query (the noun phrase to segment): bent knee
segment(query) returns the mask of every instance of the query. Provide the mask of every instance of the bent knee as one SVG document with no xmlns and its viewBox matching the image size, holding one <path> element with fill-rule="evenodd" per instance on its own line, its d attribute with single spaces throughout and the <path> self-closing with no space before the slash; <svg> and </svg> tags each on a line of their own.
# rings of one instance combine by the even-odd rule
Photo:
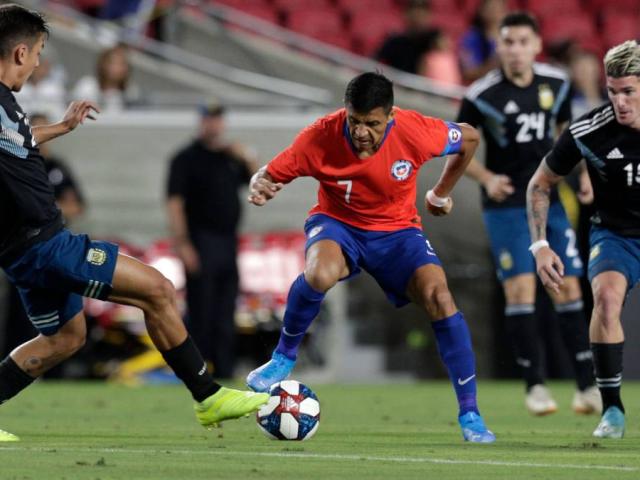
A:
<svg viewBox="0 0 640 480">
<path fill-rule="evenodd" d="M 151 308 L 155 308 L 162 309 L 168 304 L 174 303 L 176 298 L 175 288 L 172 282 L 165 277 L 158 271 L 154 269 L 154 273 L 152 276 L 147 292 L 147 300 Z"/>
<path fill-rule="evenodd" d="M 424 307 L 434 320 L 436 320 L 448 316 L 454 312 L 456 308 L 451 294 L 446 284 L 436 284 L 438 285 L 427 286 L 424 290 L 422 295 L 421 302 Z"/>
<path fill-rule="evenodd" d="M 594 292 L 594 309 L 601 322 L 606 326 L 619 322 L 619 319 L 622 308 L 624 297 L 618 292 L 615 289 L 603 287 Z"/>
<path fill-rule="evenodd" d="M 326 292 L 336 284 L 340 279 L 341 272 L 339 267 L 335 266 L 326 266 L 318 267 L 314 266 L 305 270 L 304 277 L 308 284 L 315 290 L 321 292 Z"/>
</svg>

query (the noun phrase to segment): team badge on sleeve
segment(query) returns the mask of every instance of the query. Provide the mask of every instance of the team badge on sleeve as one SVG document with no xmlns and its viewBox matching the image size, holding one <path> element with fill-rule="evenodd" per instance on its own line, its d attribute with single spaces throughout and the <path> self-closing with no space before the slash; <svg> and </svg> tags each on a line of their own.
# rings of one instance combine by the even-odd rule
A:
<svg viewBox="0 0 640 480">
<path fill-rule="evenodd" d="M 456 123 L 452 122 L 446 122 L 448 130 L 447 137 L 447 143 L 444 150 L 441 155 L 441 156 L 460 152 L 463 137 L 462 132 L 460 128 Z"/>
<path fill-rule="evenodd" d="M 391 173 L 394 179 L 401 181 L 405 180 L 411 175 L 413 168 L 412 164 L 406 160 L 402 159 L 394 162 L 391 168 Z"/>
</svg>

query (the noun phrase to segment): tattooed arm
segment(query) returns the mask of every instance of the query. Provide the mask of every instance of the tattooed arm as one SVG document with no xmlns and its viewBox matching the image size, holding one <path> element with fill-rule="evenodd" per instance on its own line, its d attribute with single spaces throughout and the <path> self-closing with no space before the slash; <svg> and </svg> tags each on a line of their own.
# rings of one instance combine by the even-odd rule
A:
<svg viewBox="0 0 640 480">
<path fill-rule="evenodd" d="M 551 188 L 563 178 L 551 170 L 544 159 L 529 182 L 527 192 L 527 212 L 532 246 L 531 250 L 536 260 L 536 269 L 544 286 L 558 294 L 561 283 L 564 272 L 564 266 L 556 253 L 551 249 L 546 241 L 547 220 L 550 201 Z"/>
</svg>

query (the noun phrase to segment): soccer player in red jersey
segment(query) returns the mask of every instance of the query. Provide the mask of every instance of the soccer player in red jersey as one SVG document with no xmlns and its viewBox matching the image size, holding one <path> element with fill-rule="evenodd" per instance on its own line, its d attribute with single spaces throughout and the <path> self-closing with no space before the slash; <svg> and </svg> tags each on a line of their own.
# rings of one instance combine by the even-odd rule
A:
<svg viewBox="0 0 640 480">
<path fill-rule="evenodd" d="M 306 269 L 294 282 L 289 293 L 280 340 L 269 362 L 249 374 L 246 384 L 255 391 L 267 391 L 270 386 L 286 378 L 294 367 L 298 348 L 307 329 L 317 315 L 325 293 L 339 281 L 355 276 L 363 269 L 373 276 L 393 303 L 398 307 L 413 302 L 425 309 L 431 318 L 441 357 L 448 369 L 459 403 L 459 419 L 464 439 L 471 442 L 492 443 L 496 437 L 486 427 L 479 413 L 476 401 L 475 361 L 469 332 L 463 316 L 458 310 L 449 291 L 441 263 L 423 232 L 415 204 L 417 175 L 420 167 L 431 158 L 451 154 L 438 182 L 425 198 L 428 211 L 437 216 L 448 214 L 452 207 L 451 190 L 465 170 L 479 142 L 478 132 L 468 125 L 451 123 L 394 107 L 392 83 L 380 73 L 364 73 L 354 78 L 346 88 L 345 108 L 320 119 L 302 131 L 291 145 L 255 174 L 251 181 L 249 201 L 259 207 L 272 199 L 285 184 L 299 177 L 309 176 L 319 180 L 318 204 L 312 208 L 305 225 L 306 239 Z"/>
</svg>

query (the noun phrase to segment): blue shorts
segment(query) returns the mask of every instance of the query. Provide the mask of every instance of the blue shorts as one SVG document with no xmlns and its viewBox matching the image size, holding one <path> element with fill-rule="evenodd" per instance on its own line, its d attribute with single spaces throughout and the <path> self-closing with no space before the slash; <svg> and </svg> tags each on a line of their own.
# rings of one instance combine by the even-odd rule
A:
<svg viewBox="0 0 640 480">
<path fill-rule="evenodd" d="M 501 282 L 517 275 L 535 272 L 535 261 L 532 254 L 528 251 L 531 241 L 528 225 L 526 207 L 486 209 L 483 214 L 491 245 L 491 249 L 497 269 L 497 276 Z M 576 236 L 574 231 L 571 227 L 561 202 L 555 202 L 550 206 L 548 214 L 547 237 L 551 247 L 558 255 L 564 264 L 566 276 L 580 276 L 583 272 L 583 265 L 576 246 Z"/>
<path fill-rule="evenodd" d="M 590 233 L 590 252 L 588 268 L 588 273 L 589 281 L 591 281 L 600 273 L 606 271 L 615 271 L 624 275 L 628 281 L 627 289 L 630 290 L 637 284 L 640 279 L 640 238 L 626 237 L 621 236 L 605 228 L 592 226 Z"/>
<path fill-rule="evenodd" d="M 37 244 L 27 250 L 24 255 L 5 269 L 8 279 L 17 287 L 28 317 L 34 326 L 44 335 L 53 335 L 67 322 L 83 309 L 82 296 L 96 298 L 104 300 L 110 295 L 119 246 L 107 242 L 91 241 L 87 235 L 75 235 L 64 229 L 48 240 Z"/>
<path fill-rule="evenodd" d="M 307 238 L 305 250 L 318 241 L 323 240 L 331 240 L 339 244 L 346 259 L 350 274 L 344 280 L 359 274 L 362 269 L 370 273 L 384 291 L 391 302 L 398 307 L 405 305 L 411 301 L 406 295 L 409 281 L 418 268 L 427 264 L 441 265 L 440 261 L 423 232 L 416 228 L 408 228 L 390 232 L 370 231 L 353 227 L 323 214 L 317 214 L 308 218 L 304 227 Z"/>
</svg>

